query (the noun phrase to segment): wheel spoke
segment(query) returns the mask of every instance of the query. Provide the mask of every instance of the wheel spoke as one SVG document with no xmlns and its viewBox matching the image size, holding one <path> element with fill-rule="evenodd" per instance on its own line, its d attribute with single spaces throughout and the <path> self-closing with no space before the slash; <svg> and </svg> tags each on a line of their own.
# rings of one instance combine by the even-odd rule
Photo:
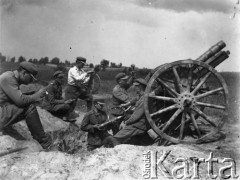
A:
<svg viewBox="0 0 240 180">
<path fill-rule="evenodd" d="M 176 102 L 176 98 L 174 98 L 162 96 L 149 95 L 150 98 L 154 98 L 155 99 L 168 101 L 172 102 Z"/>
<path fill-rule="evenodd" d="M 178 105 L 176 104 L 174 105 L 173 105 L 163 109 L 161 109 L 158 111 L 149 115 L 152 117 L 156 115 L 158 115 L 171 110 L 178 108 Z"/>
<path fill-rule="evenodd" d="M 215 127 L 217 127 L 217 125 L 213 122 L 211 120 L 208 116 L 199 109 L 196 107 L 191 108 L 202 117 L 204 118 L 202 119 L 204 119 L 210 124 Z"/>
<path fill-rule="evenodd" d="M 193 69 L 189 64 L 190 67 L 188 68 L 190 68 L 188 76 L 188 78 L 187 91 L 190 92 L 191 90 L 191 88 L 193 80 L 192 76 L 193 74 Z"/>
<path fill-rule="evenodd" d="M 191 113 L 190 117 L 191 115 L 191 119 L 193 123 L 194 127 L 197 132 L 199 139 L 201 137 L 201 133 L 199 129 L 195 118 L 193 114 Z"/>
<path fill-rule="evenodd" d="M 203 98 L 215 93 L 221 91 L 225 90 L 223 89 L 225 88 L 221 87 L 207 92 L 206 92 L 202 94 L 200 94 L 194 97 L 197 99 Z"/>
<path fill-rule="evenodd" d="M 156 78 L 157 82 L 165 87 L 169 92 L 172 96 L 177 97 L 178 95 L 178 93 L 174 90 L 167 84 L 159 78 Z"/>
<path fill-rule="evenodd" d="M 206 74 L 201 80 L 197 86 L 192 92 L 192 94 L 195 94 L 199 89 L 205 82 L 210 75 L 212 73 L 210 72 Z"/>
<path fill-rule="evenodd" d="M 167 121 L 162 130 L 164 132 L 170 125 L 177 117 L 183 110 L 179 108 L 172 116 L 169 120 L 170 121 Z"/>
<path fill-rule="evenodd" d="M 176 67 L 174 67 L 172 68 L 173 72 L 173 73 L 175 77 L 177 88 L 178 89 L 180 93 L 184 91 L 183 90 L 180 80 L 180 78 L 176 69 Z"/>
<path fill-rule="evenodd" d="M 196 104 L 200 106 L 211 107 L 212 108 L 225 110 L 226 108 L 226 107 L 219 105 L 212 104 L 200 102 L 196 102 Z"/>
<path fill-rule="evenodd" d="M 183 139 L 183 135 L 185 123 L 185 118 L 186 118 L 185 114 L 186 116 L 185 112 L 183 112 L 181 121 L 180 134 L 179 139 L 182 140 Z"/>
</svg>

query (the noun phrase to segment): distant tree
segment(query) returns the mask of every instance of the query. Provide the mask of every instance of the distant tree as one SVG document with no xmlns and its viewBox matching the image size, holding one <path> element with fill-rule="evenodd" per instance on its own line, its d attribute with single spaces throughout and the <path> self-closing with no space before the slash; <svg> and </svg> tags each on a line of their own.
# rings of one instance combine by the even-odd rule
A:
<svg viewBox="0 0 240 180">
<path fill-rule="evenodd" d="M 112 62 L 110 63 L 110 67 L 115 68 L 117 67 L 116 63 Z"/>
<path fill-rule="evenodd" d="M 54 57 L 51 61 L 52 64 L 54 64 L 58 65 L 60 63 L 60 59 L 58 57 Z"/>
<path fill-rule="evenodd" d="M 1 54 L 0 58 L 0 62 L 6 62 L 6 56 L 2 56 Z"/>
<path fill-rule="evenodd" d="M 11 60 L 9 61 L 14 63 L 15 61 L 15 57 L 13 57 L 10 59 Z"/>
<path fill-rule="evenodd" d="M 66 60 L 65 61 L 65 65 L 69 66 L 70 65 L 70 61 Z"/>
<path fill-rule="evenodd" d="M 40 64 L 44 64 L 44 65 L 48 63 L 49 63 L 49 58 L 47 57 L 43 57 L 45 58 L 40 58 L 39 62 Z"/>
<path fill-rule="evenodd" d="M 29 62 L 31 62 L 32 64 L 33 60 L 33 59 L 30 58 L 28 61 Z"/>
<path fill-rule="evenodd" d="M 38 63 L 38 59 L 35 58 L 31 61 L 36 64 Z"/>
<path fill-rule="evenodd" d="M 18 62 L 20 63 L 24 61 L 26 61 L 25 57 L 21 56 L 18 58 Z"/>
<path fill-rule="evenodd" d="M 122 63 L 119 63 L 118 66 L 120 69 L 122 67 Z"/>
<path fill-rule="evenodd" d="M 105 59 L 103 59 L 100 63 L 102 66 L 104 71 L 106 68 L 107 67 L 109 66 L 109 61 Z"/>
<path fill-rule="evenodd" d="M 94 68 L 94 67 L 93 63 L 90 63 L 89 66 L 90 68 Z"/>
</svg>

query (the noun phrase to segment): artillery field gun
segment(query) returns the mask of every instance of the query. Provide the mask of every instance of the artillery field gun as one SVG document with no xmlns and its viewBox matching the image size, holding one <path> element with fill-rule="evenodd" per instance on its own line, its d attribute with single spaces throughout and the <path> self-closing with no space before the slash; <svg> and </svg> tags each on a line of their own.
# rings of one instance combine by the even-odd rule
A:
<svg viewBox="0 0 240 180">
<path fill-rule="evenodd" d="M 158 137 L 157 139 L 161 141 L 176 143 L 199 143 L 211 141 L 219 131 L 227 120 L 228 112 L 228 91 L 226 83 L 222 76 L 214 69 L 216 67 L 226 59 L 227 59 L 230 52 L 221 50 L 227 45 L 222 41 L 220 41 L 195 60 L 189 59 L 176 61 L 171 63 L 164 64 L 154 69 L 146 78 L 148 82 L 145 92 L 144 102 L 145 114 L 150 125 Z M 156 88 L 161 89 L 161 91 L 157 94 L 153 93 Z"/>
</svg>

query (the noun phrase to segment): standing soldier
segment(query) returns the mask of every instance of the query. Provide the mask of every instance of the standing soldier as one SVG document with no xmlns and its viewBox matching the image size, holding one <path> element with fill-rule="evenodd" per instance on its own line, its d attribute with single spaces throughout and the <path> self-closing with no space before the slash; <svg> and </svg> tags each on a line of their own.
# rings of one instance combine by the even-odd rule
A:
<svg viewBox="0 0 240 180">
<path fill-rule="evenodd" d="M 104 143 L 104 139 L 109 136 L 111 136 L 112 135 L 108 134 L 107 130 L 101 130 L 99 127 L 99 125 L 107 121 L 108 119 L 107 115 L 104 109 L 104 103 L 99 101 L 96 101 L 94 104 L 94 109 L 86 114 L 83 119 L 81 126 L 81 130 L 88 132 L 88 137 L 87 141 L 88 143 L 87 147 L 88 151 L 91 151 L 102 146 Z"/>
<path fill-rule="evenodd" d="M 77 120 L 73 119 L 70 119 L 69 117 L 70 109 L 71 109 L 70 105 L 73 101 L 71 99 L 67 100 L 64 100 L 62 96 L 62 86 L 64 82 L 64 75 L 62 71 L 56 71 L 53 76 L 53 82 L 50 83 L 46 88 L 47 94 L 44 98 L 44 100 L 41 107 L 45 109 L 54 115 L 57 116 L 61 117 L 64 121 L 74 122 Z"/>
<path fill-rule="evenodd" d="M 133 79 L 134 78 L 128 76 L 124 73 L 118 73 L 115 77 L 117 84 L 114 88 L 112 92 L 112 103 L 111 114 L 114 116 L 120 116 L 124 114 L 123 110 L 119 107 L 122 106 L 127 106 L 134 105 L 136 102 L 138 98 L 130 98 L 127 92 L 127 89 L 131 86 Z M 119 131 L 120 123 L 121 122 L 118 122 L 114 124 L 112 129 L 113 133 L 113 135 L 117 133 Z"/>
<path fill-rule="evenodd" d="M 68 73 L 68 83 L 65 94 L 67 100 L 70 99 L 74 99 L 73 105 L 71 107 L 71 111 L 73 111 L 74 110 L 77 103 L 78 98 L 81 99 L 85 100 L 87 104 L 87 109 L 88 111 L 91 110 L 92 106 L 92 97 L 91 90 L 89 87 L 89 82 L 91 78 L 92 71 L 90 72 L 85 72 L 83 69 L 85 63 L 86 65 L 86 58 L 81 57 L 77 57 L 76 60 L 76 66 L 75 66 L 71 68 L 70 69 Z"/>
<path fill-rule="evenodd" d="M 0 120 L 0 131 L 3 131 L 8 127 L 24 119 L 25 119 L 27 126 L 30 131 L 33 138 L 39 142 L 44 149 L 48 149 L 52 143 L 51 139 L 44 131 L 36 107 L 34 103 L 42 100 L 42 97 L 47 93 L 42 89 L 35 93 L 30 95 L 23 94 L 20 89 L 20 85 L 23 84 L 27 85 L 33 81 L 34 77 L 38 72 L 36 68 L 33 63 L 27 62 L 22 62 L 17 70 L 13 71 L 7 71 L 0 75 L 0 115 L 1 113 Z"/>
</svg>

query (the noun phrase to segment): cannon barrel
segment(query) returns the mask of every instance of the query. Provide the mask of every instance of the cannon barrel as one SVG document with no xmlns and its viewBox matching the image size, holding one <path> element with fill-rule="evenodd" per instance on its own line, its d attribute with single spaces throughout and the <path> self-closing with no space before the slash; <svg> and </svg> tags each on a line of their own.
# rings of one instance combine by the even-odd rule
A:
<svg viewBox="0 0 240 180">
<path fill-rule="evenodd" d="M 220 64 L 229 57 L 230 51 L 221 51 L 219 52 L 212 57 L 207 60 L 206 63 L 213 67 L 214 68 Z"/>
<path fill-rule="evenodd" d="M 227 45 L 222 41 L 219 41 L 218 43 L 214 45 L 208 50 L 195 60 L 199 61 L 206 62 L 206 61 L 217 53 Z"/>
<path fill-rule="evenodd" d="M 205 63 L 206 63 L 214 68 L 217 66 L 229 57 L 230 51 L 221 51 L 217 53 L 206 61 Z M 199 74 L 199 77 L 201 77 L 207 73 L 207 70 L 203 68 L 197 68 L 199 69 L 195 69 L 194 72 L 194 73 Z"/>
</svg>

